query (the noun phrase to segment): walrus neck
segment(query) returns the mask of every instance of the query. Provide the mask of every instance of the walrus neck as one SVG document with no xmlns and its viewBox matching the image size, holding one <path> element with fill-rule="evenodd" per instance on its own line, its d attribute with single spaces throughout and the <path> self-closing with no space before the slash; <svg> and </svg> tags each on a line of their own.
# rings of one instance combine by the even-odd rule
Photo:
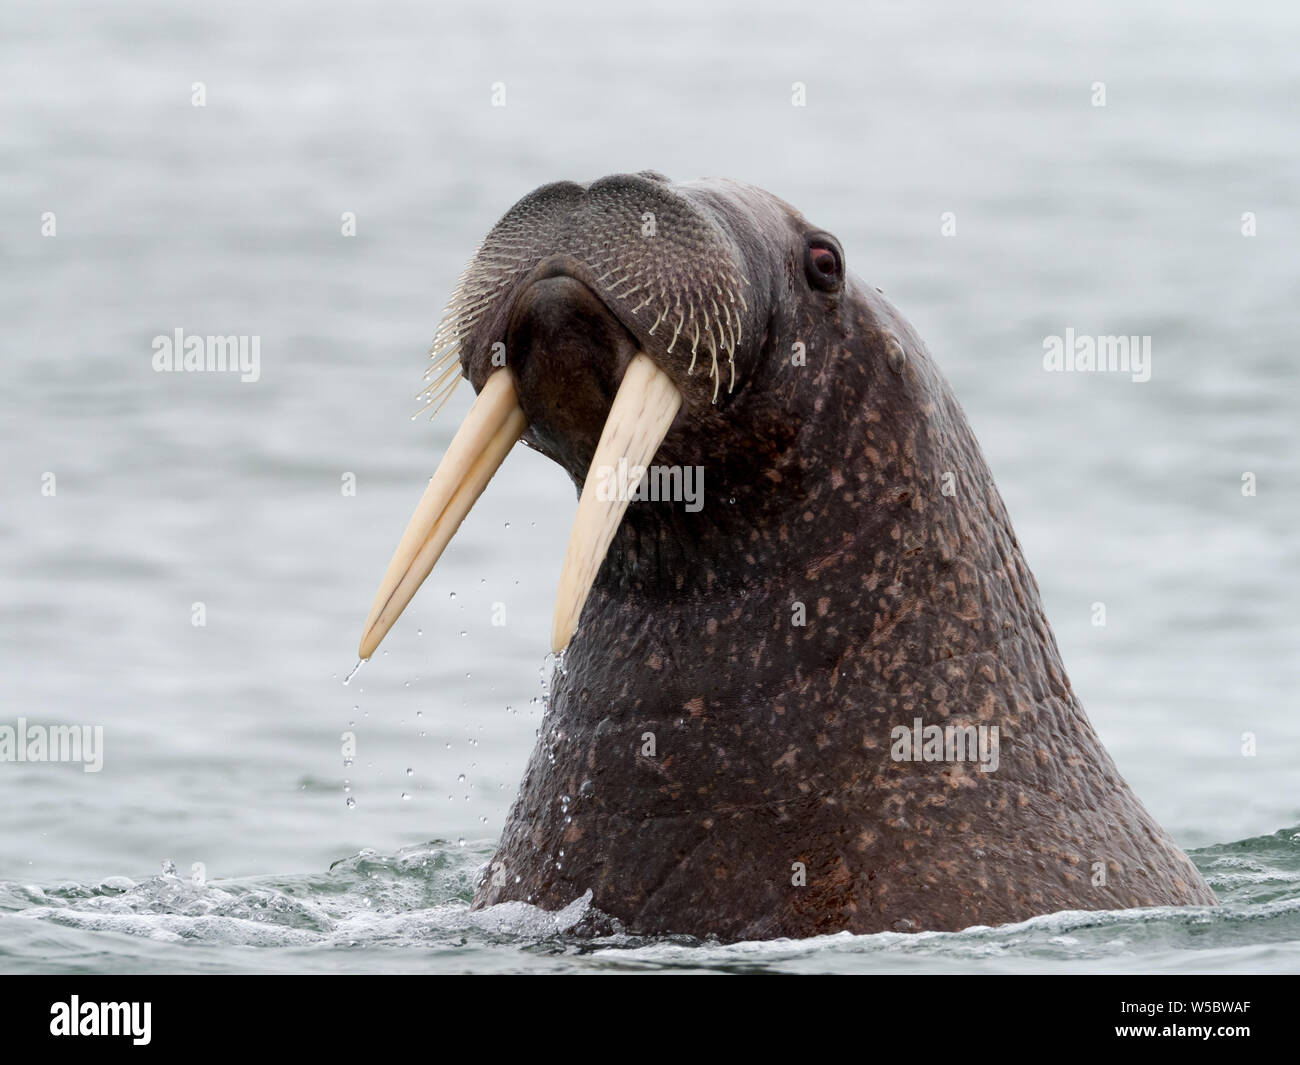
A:
<svg viewBox="0 0 1300 1065">
<path fill-rule="evenodd" d="M 799 463 L 820 464 L 822 478 L 788 494 L 775 482 L 715 493 L 697 513 L 666 504 L 634 503 L 601 571 L 578 642 L 600 656 L 615 649 L 626 660 L 629 619 L 636 618 L 647 659 L 671 658 L 677 671 L 673 689 L 773 691 L 786 686 L 793 653 L 804 681 L 816 681 L 842 697 L 854 687 L 875 692 L 926 693 L 920 703 L 942 716 L 957 708 L 993 715 L 990 686 L 1007 685 L 1000 712 L 1056 700 L 1077 707 L 1030 571 L 975 440 L 955 407 L 951 417 L 939 410 L 898 447 L 873 444 L 870 417 L 864 440 L 868 461 L 854 464 L 796 449 L 799 462 L 783 471 L 781 483 L 800 479 Z M 752 653 L 740 654 L 762 633 L 788 649 L 767 679 Z"/>
</svg>

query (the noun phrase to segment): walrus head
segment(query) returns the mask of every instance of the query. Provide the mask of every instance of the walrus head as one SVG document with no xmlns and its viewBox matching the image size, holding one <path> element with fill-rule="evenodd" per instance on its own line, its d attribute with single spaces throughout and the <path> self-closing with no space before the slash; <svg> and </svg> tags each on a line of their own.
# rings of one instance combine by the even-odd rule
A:
<svg viewBox="0 0 1300 1065">
<path fill-rule="evenodd" d="M 561 181 L 541 187 L 518 202 L 487 235 L 460 280 L 434 342 L 428 405 L 439 408 L 463 375 L 481 395 L 408 528 L 368 620 L 360 654 L 368 658 L 428 573 L 469 508 L 518 437 L 563 466 L 584 496 L 573 532 L 556 607 L 553 649 L 567 647 L 591 587 L 621 526 L 629 528 L 616 558 L 636 563 L 635 543 L 654 545 L 658 556 L 682 536 L 696 543 L 704 531 L 734 537 L 800 492 L 809 468 L 824 473 L 821 434 L 807 429 L 843 418 L 844 410 L 827 409 L 816 388 L 838 354 L 864 342 L 842 310 L 847 301 L 864 306 L 874 294 L 847 272 L 840 242 L 773 195 L 739 182 L 717 179 L 678 184 L 650 171 L 607 177 L 587 185 Z M 628 498 L 600 499 L 588 474 L 644 466 L 657 457 L 659 467 L 699 469 L 714 505 L 688 507 L 683 499 L 625 514 Z M 864 391 L 890 367 L 899 373 L 905 360 L 884 301 L 874 301 L 884 321 L 871 320 L 878 358 L 847 369 L 851 390 Z M 678 591 L 701 575 L 683 571 L 674 582 Z M 632 575 L 615 562 L 608 576 Z"/>
<path fill-rule="evenodd" d="M 552 647 L 566 652 L 528 771 L 475 905 L 518 899 L 557 909 L 591 889 L 596 907 L 636 930 L 751 938 L 833 931 L 952 929 L 1064 909 L 1214 901 L 1202 878 L 1126 787 L 1075 699 L 1021 549 L 966 419 L 918 336 L 878 291 L 847 272 L 840 242 L 773 195 L 728 179 L 674 184 L 651 172 L 545 186 L 521 200 L 490 232 L 465 272 L 437 337 L 430 395 L 436 404 L 461 375 L 480 393 L 411 521 L 376 598 L 360 647 L 367 658 L 411 597 L 506 454 L 520 438 L 561 464 L 581 491 L 557 600 Z M 707 499 L 627 503 L 632 491 L 601 491 L 604 470 L 644 467 L 702 469 Z M 929 728 L 997 738 L 991 762 L 930 755 Z"/>
</svg>

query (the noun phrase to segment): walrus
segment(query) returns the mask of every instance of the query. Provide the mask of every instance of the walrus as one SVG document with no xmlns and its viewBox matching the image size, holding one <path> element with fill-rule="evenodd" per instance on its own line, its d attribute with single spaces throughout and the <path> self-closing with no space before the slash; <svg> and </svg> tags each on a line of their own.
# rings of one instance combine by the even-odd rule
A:
<svg viewBox="0 0 1300 1065">
<path fill-rule="evenodd" d="M 564 467 L 580 496 L 562 572 L 551 644 L 559 656 L 537 744 L 493 859 L 483 871 L 473 906 L 518 900 L 556 911 L 585 895 L 612 926 L 647 935 L 676 933 L 729 940 L 994 926 L 1056 911 L 1216 903 L 1210 887 L 1123 781 L 1074 693 L 1008 515 L 966 418 L 920 337 L 880 292 L 848 272 L 841 242 L 772 194 L 730 179 L 676 183 L 653 171 L 545 185 L 520 200 L 489 233 L 464 272 L 435 340 L 428 394 L 438 404 L 462 376 L 479 393 L 402 538 L 365 627 L 360 656 L 369 658 L 518 439 Z M 651 476 L 690 469 L 703 476 L 703 502 L 636 498 Z"/>
</svg>

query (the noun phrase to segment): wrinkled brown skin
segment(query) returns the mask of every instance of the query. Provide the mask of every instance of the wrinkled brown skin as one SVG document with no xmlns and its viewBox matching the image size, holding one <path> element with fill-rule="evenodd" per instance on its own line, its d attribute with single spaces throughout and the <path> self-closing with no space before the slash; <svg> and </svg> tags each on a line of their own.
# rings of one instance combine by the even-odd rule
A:
<svg viewBox="0 0 1300 1065">
<path fill-rule="evenodd" d="M 529 280 L 510 287 L 475 331 L 462 362 L 477 389 L 490 371 L 487 347 L 504 336 L 531 430 L 525 440 L 562 464 L 580 487 L 623 369 L 640 346 L 680 385 L 686 401 L 655 462 L 705 466 L 705 507 L 693 515 L 678 504 L 633 502 L 606 559 L 554 684 L 536 748 L 475 907 L 520 899 L 556 911 L 591 889 L 595 907 L 639 934 L 681 933 L 732 940 L 991 926 L 1059 910 L 1215 903 L 1199 872 L 1127 787 L 1074 695 L 1011 523 L 965 417 L 918 335 L 878 291 L 849 275 L 838 293 L 814 289 L 804 267 L 808 223 L 788 205 L 757 189 L 724 180 L 675 185 L 651 173 L 548 187 L 566 205 L 630 205 L 724 234 L 751 286 L 734 390 L 711 403 L 712 383 L 616 298 L 595 296 L 561 236 L 535 277 L 563 275 L 531 290 Z M 923 724 L 981 724 L 1000 728 L 1000 768 L 983 774 L 974 763 L 892 761 L 891 729 Z M 806 345 L 807 365 L 791 365 L 794 343 Z M 806 604 L 806 626 L 793 625 L 795 601 Z M 806 886 L 793 884 L 795 862 L 806 867 Z M 956 494 L 942 494 L 944 473 L 952 472 Z M 650 733 L 655 756 L 641 754 Z"/>
</svg>

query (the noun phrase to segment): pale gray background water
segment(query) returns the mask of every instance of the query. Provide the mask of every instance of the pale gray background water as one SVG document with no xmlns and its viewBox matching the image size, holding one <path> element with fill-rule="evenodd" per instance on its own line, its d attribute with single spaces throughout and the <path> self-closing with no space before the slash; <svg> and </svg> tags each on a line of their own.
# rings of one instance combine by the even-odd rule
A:
<svg viewBox="0 0 1300 1065">
<path fill-rule="evenodd" d="M 654 167 L 674 177 L 730 175 L 773 190 L 842 240 L 850 267 L 902 307 L 950 377 L 981 439 L 1040 585 L 1073 682 L 1104 741 L 1151 812 L 1188 848 L 1268 835 L 1300 822 L 1297 526 L 1300 522 L 1295 311 L 1300 296 L 1297 5 L 1092 3 L 995 5 L 667 3 L 617 13 L 611 4 L 26 4 L 0 6 L 0 582 L 0 722 L 99 723 L 106 729 L 106 768 L 0 764 L 0 875 L 29 907 L 18 885 L 91 884 L 203 861 L 211 878 L 323 873 L 336 858 L 444 839 L 465 882 L 499 831 L 534 737 L 553 594 L 574 501 L 560 471 L 522 448 L 511 458 L 377 658 L 343 688 L 370 599 L 408 515 L 470 398 L 465 387 L 435 423 L 408 420 L 440 308 L 477 240 L 516 198 L 545 181 Z M 1065 331 L 1153 336 L 1153 379 L 1043 373 L 1042 338 Z M 262 380 L 152 371 L 151 338 L 175 330 L 261 336 Z M 9 965 L 125 966 L 135 929 L 52 940 L 29 915 L 0 922 Z M 500 955 L 470 946 L 445 964 L 499 966 Z M 355 721 L 360 757 L 344 769 L 339 734 Z M 136 965 L 186 965 L 164 946 Z M 1242 498 L 1241 472 L 1258 475 L 1258 497 Z M 807 83 L 807 108 L 791 107 L 793 81 Z M 341 213 L 356 212 L 357 236 L 340 236 Z M 492 83 L 505 82 L 507 107 L 490 107 Z M 944 211 L 957 213 L 957 236 L 939 234 Z M 1106 628 L 1091 625 L 1092 602 L 1107 604 Z M 190 625 L 193 602 L 206 603 L 207 627 Z M 492 603 L 506 603 L 508 625 L 490 625 Z M 1239 753 L 1245 731 L 1257 734 L 1258 756 Z M 191 83 L 202 81 L 208 106 L 191 107 Z M 40 235 L 45 211 L 57 214 L 57 237 Z M 1257 214 L 1258 236 L 1240 234 L 1245 211 Z M 57 496 L 40 495 L 44 472 L 57 474 Z M 1107 107 L 1090 105 L 1096 81 L 1106 82 Z M 405 908 L 448 901 L 432 889 Z M 320 968 L 361 964 L 329 953 Z"/>
</svg>

